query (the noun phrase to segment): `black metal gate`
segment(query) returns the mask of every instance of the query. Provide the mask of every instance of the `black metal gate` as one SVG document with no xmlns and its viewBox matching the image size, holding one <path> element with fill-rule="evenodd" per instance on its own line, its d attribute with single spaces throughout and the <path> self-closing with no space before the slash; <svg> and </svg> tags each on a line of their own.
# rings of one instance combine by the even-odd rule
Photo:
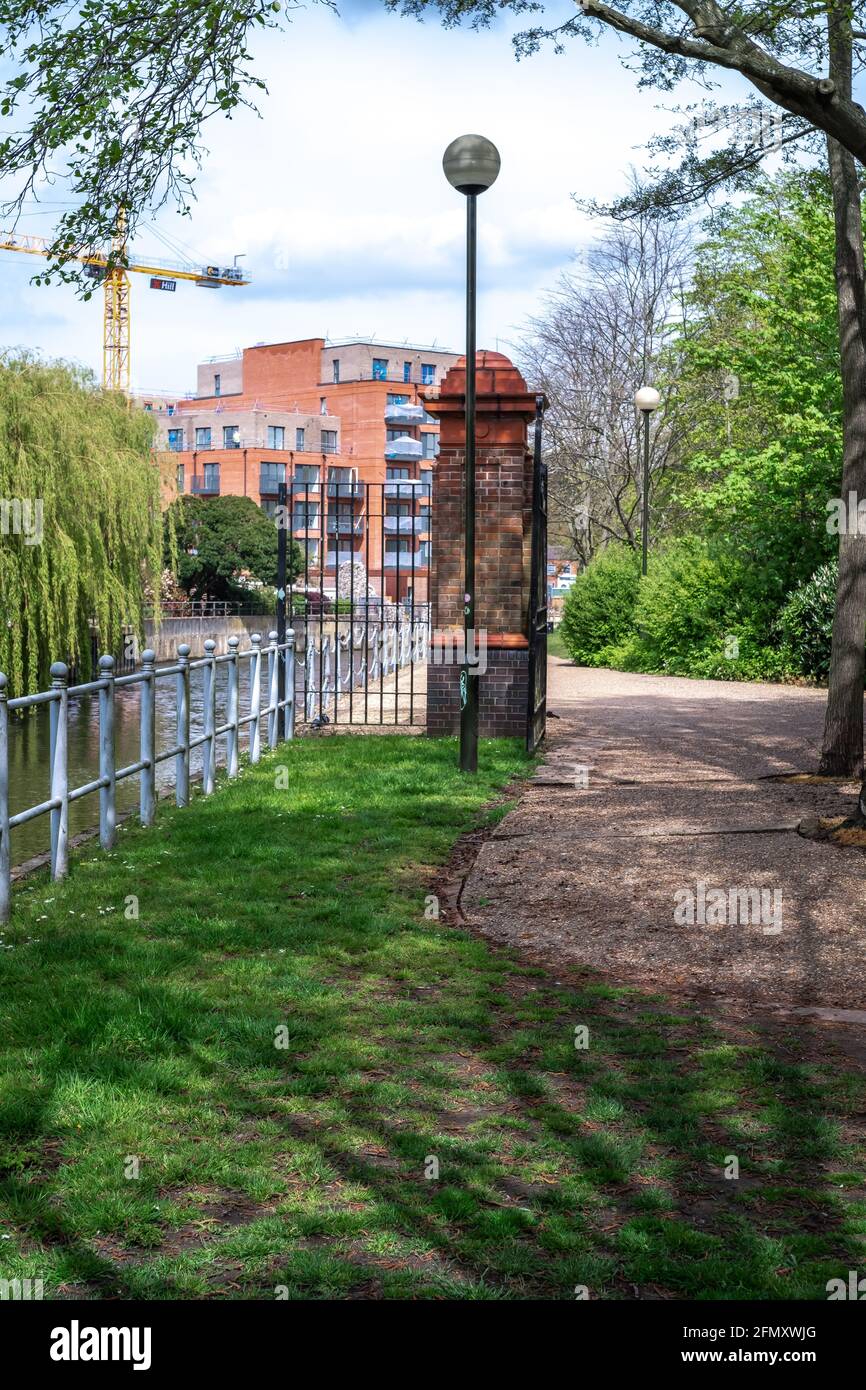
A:
<svg viewBox="0 0 866 1390">
<path fill-rule="evenodd" d="M 426 671 L 430 634 L 431 476 L 408 466 L 391 470 L 396 476 L 378 484 L 354 481 L 348 468 L 334 466 L 325 470 L 313 464 L 295 469 L 287 488 L 288 532 L 301 551 L 302 565 L 291 574 L 287 590 L 287 619 L 295 634 L 296 721 L 313 725 L 423 724 L 426 720 Z"/>
<path fill-rule="evenodd" d="M 526 743 L 528 752 L 532 753 L 544 738 L 546 726 L 547 665 L 547 469 L 542 459 L 542 425 L 544 397 L 538 394 L 536 401 L 532 501 L 529 630 L 528 702 Z"/>
</svg>

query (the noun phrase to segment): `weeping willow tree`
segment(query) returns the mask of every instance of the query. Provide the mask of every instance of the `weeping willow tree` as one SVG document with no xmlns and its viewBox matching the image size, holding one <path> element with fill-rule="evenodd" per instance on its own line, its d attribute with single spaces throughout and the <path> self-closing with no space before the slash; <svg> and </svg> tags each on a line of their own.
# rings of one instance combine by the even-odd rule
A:
<svg viewBox="0 0 866 1390">
<path fill-rule="evenodd" d="M 28 354 L 0 355 L 0 663 L 14 694 L 45 688 L 52 660 L 74 661 L 82 673 L 90 672 L 90 633 L 96 625 L 101 651 L 118 651 L 125 623 L 141 636 L 145 585 L 158 597 L 162 554 L 162 521 L 159 498 L 159 474 L 151 455 L 153 423 L 144 412 L 129 409 L 121 396 L 99 390 L 89 372 L 67 363 L 45 363 Z"/>
</svg>

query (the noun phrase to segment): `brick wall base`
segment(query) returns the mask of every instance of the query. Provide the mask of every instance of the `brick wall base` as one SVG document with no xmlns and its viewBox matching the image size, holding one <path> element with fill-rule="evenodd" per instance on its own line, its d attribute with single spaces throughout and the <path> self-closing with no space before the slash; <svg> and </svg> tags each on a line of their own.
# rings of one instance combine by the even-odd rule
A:
<svg viewBox="0 0 866 1390">
<path fill-rule="evenodd" d="M 509 649 L 487 649 L 487 670 L 479 678 L 479 736 L 484 737 L 524 737 L 526 731 L 528 692 L 528 652 L 527 648 Z M 446 736 L 458 733 L 460 722 L 459 697 L 459 664 L 436 665 L 431 662 L 427 669 L 427 736 Z"/>
</svg>

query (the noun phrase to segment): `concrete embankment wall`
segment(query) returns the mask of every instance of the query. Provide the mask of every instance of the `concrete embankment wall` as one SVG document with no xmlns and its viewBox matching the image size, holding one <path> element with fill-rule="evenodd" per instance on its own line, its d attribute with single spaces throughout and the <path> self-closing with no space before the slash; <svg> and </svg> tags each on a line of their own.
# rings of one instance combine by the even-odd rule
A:
<svg viewBox="0 0 866 1390">
<path fill-rule="evenodd" d="M 216 654 L 225 654 L 228 650 L 228 638 L 238 636 L 242 648 L 248 648 L 250 634 L 259 633 L 266 645 L 268 632 L 277 625 L 273 614 L 221 617 L 165 617 L 157 629 L 151 620 L 145 621 L 144 646 L 154 649 L 158 663 L 173 661 L 177 655 L 178 646 L 182 643 L 188 644 L 194 657 L 204 654 L 204 642 L 209 639 L 216 641 Z"/>
</svg>

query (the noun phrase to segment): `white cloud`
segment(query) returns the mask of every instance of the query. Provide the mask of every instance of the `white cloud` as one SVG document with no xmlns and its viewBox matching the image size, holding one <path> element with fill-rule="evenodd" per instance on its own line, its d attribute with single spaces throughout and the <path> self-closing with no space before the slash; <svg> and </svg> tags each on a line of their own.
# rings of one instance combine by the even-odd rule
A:
<svg viewBox="0 0 866 1390">
<path fill-rule="evenodd" d="M 523 320 L 591 232 L 570 195 L 608 197 L 622 190 L 627 166 L 640 160 L 639 146 L 668 119 L 655 110 L 656 95 L 637 92 L 634 78 L 617 63 L 618 40 L 608 34 L 597 49 L 576 42 L 560 57 L 549 51 L 517 64 L 509 39 L 520 22 L 479 33 L 422 25 L 368 6 L 354 6 L 344 20 L 319 7 L 297 12 L 285 35 L 268 34 L 259 45 L 259 70 L 271 88 L 261 105 L 263 120 L 248 115 L 208 126 L 209 153 L 197 182 L 198 200 L 189 220 L 162 213 L 158 226 L 197 248 L 203 260 L 227 264 L 241 251 L 255 282 L 249 289 L 206 291 L 181 283 L 173 296 L 151 292 L 144 277 L 134 277 L 133 374 L 138 386 L 190 388 L 196 360 L 251 343 L 323 334 L 339 337 L 359 332 L 459 347 L 463 331 L 462 295 L 464 203 L 443 178 L 440 159 L 447 143 L 463 130 L 477 130 L 495 140 L 503 157 L 500 179 L 479 202 L 479 343 L 512 342 Z M 97 300 L 82 306 L 64 287 L 36 290 L 26 284 L 32 263 L 0 252 L 3 280 L 12 293 L 3 338 L 101 366 L 101 315 Z M 143 231 L 133 251 L 150 253 L 159 243 Z"/>
</svg>

